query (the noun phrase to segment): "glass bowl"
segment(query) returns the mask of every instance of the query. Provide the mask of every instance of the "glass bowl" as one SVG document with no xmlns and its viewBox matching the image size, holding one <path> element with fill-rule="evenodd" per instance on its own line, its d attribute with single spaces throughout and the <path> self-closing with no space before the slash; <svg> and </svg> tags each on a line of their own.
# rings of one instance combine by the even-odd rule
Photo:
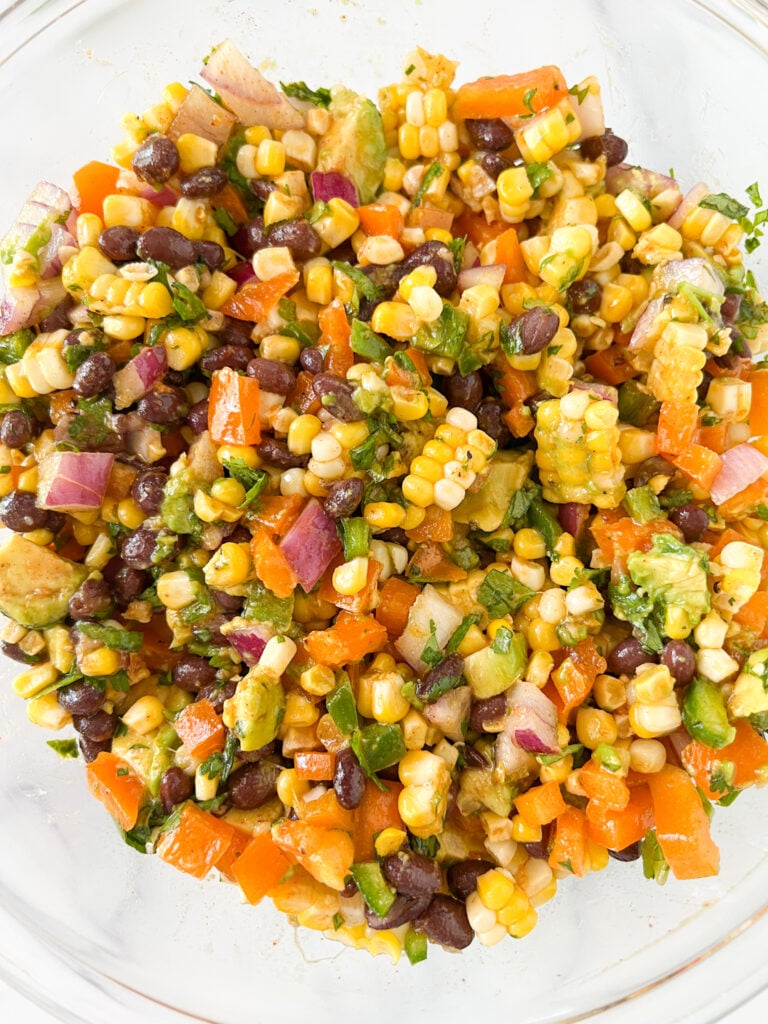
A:
<svg viewBox="0 0 768 1024">
<path fill-rule="evenodd" d="M 722 872 L 716 879 L 659 887 L 643 878 L 640 866 L 612 863 L 604 872 L 561 886 L 530 937 L 486 950 L 476 945 L 458 957 L 432 948 L 427 962 L 415 968 L 350 950 L 292 926 L 269 906 L 245 907 L 232 886 L 197 882 L 123 846 L 108 816 L 87 794 L 81 763 L 60 761 L 26 722 L 23 704 L 9 692 L 14 667 L 6 663 L 0 693 L 0 974 L 63 1021 L 125 1024 L 198 1020 L 242 1024 L 278 1011 L 285 1019 L 327 1021 L 361 1011 L 372 1024 L 391 1020 L 395 1013 L 445 1015 L 498 1011 L 523 1024 L 550 1024 L 593 1017 L 616 1022 L 714 1020 L 767 985 L 768 816 L 763 793 L 748 792 L 715 816 L 714 832 L 722 850 Z M 555 62 L 572 82 L 594 72 L 602 82 L 609 125 L 629 141 L 632 161 L 665 171 L 672 166 L 685 186 L 703 178 L 713 189 L 740 193 L 768 164 L 768 134 L 759 131 L 754 99 L 768 84 L 768 6 L 755 0 L 613 0 L 543 0 L 539 4 L 489 0 L 468 12 L 442 0 L 283 0 L 279 5 L 243 0 L 52 0 L 19 0 L 0 17 L 0 153 L 3 172 L 0 224 L 10 224 L 32 184 L 42 177 L 67 187 L 72 170 L 92 158 L 107 158 L 123 113 L 155 103 L 165 82 L 195 76 L 212 43 L 230 35 L 271 79 L 330 85 L 339 80 L 375 95 L 378 85 L 399 80 L 403 58 L 416 43 L 461 61 L 460 80 Z"/>
</svg>

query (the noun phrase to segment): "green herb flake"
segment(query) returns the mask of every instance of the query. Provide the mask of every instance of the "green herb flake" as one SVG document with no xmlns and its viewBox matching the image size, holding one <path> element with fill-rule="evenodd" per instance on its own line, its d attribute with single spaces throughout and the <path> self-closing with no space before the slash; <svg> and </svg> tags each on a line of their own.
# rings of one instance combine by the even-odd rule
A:
<svg viewBox="0 0 768 1024">
<path fill-rule="evenodd" d="M 586 97 L 589 93 L 590 89 L 589 85 L 584 86 L 580 89 L 578 85 L 574 85 L 568 90 L 569 94 L 576 97 L 579 105 L 581 105 Z"/>
<path fill-rule="evenodd" d="M 332 266 L 349 277 L 360 297 L 371 301 L 375 301 L 381 298 L 383 294 L 382 289 L 374 283 L 371 279 L 362 269 L 353 266 L 349 263 L 344 261 L 334 260 Z"/>
<path fill-rule="evenodd" d="M 329 89 L 321 87 L 315 90 L 309 88 L 304 81 L 297 81 L 299 82 L 287 83 L 280 82 L 280 86 L 286 96 L 310 102 L 316 106 L 326 109 L 330 106 L 331 100 L 331 93 Z"/>
<path fill-rule="evenodd" d="M 534 596 L 534 592 L 509 574 L 500 570 L 493 569 L 487 574 L 477 592 L 477 599 L 487 610 L 492 619 L 500 618 L 508 614 L 514 614 L 529 600 Z"/>
<path fill-rule="evenodd" d="M 703 208 L 714 210 L 732 220 L 738 221 L 742 218 L 747 216 L 749 212 L 748 208 L 732 197 L 724 193 L 716 193 L 708 195 L 700 201 L 699 206 Z"/>
<path fill-rule="evenodd" d="M 421 653 L 421 660 L 431 668 L 436 667 L 443 659 L 443 654 L 438 644 L 436 632 L 436 625 L 434 621 L 430 619 L 429 627 L 430 631 L 430 635 L 428 640 Z"/>
<path fill-rule="evenodd" d="M 444 167 L 438 162 L 433 162 L 427 169 L 421 182 L 412 200 L 412 205 L 414 208 L 420 205 L 430 185 L 444 172 Z"/>
<path fill-rule="evenodd" d="M 143 634 L 139 632 L 88 621 L 79 621 L 75 623 L 76 630 L 82 635 L 101 644 L 109 649 L 117 651 L 135 653 L 140 652 L 143 641 Z"/>
<path fill-rule="evenodd" d="M 77 743 L 73 738 L 66 740 L 51 740 L 47 741 L 47 745 L 59 755 L 62 759 L 78 758 L 79 754 Z"/>
</svg>

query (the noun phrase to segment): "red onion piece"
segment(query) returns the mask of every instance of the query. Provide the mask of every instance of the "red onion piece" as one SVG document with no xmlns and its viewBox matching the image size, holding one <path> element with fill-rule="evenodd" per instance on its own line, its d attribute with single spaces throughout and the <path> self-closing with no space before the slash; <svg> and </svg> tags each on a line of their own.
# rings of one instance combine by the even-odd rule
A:
<svg viewBox="0 0 768 1024">
<path fill-rule="evenodd" d="M 310 176 L 312 193 L 316 202 L 327 202 L 333 198 L 341 198 L 354 207 L 359 207 L 359 200 L 356 185 L 344 175 L 334 171 L 313 171 Z"/>
<path fill-rule="evenodd" d="M 159 460 L 167 454 L 162 442 L 162 434 L 147 425 L 137 430 L 126 433 L 125 442 L 128 450 L 146 464 L 150 464 Z"/>
<path fill-rule="evenodd" d="M 618 392 L 616 388 L 612 386 L 591 382 L 587 382 L 579 380 L 572 380 L 569 384 L 569 391 L 579 390 L 586 391 L 598 396 L 600 399 L 608 401 L 614 405 L 618 405 Z"/>
<path fill-rule="evenodd" d="M 253 267 L 250 261 L 246 261 L 237 265 L 226 271 L 227 275 L 232 279 L 240 286 L 249 281 L 256 280 L 256 276 L 253 270 Z"/>
<path fill-rule="evenodd" d="M 104 500 L 115 455 L 108 453 L 86 452 L 56 452 L 47 456 L 40 465 L 37 500 L 39 507 L 65 512 L 89 511 L 100 507 Z"/>
<path fill-rule="evenodd" d="M 601 96 L 599 90 L 594 93 L 591 88 L 580 99 L 571 95 L 570 101 L 581 126 L 581 132 L 578 141 L 605 134 L 605 120 Z"/>
<path fill-rule="evenodd" d="M 460 686 L 444 694 L 433 703 L 425 706 L 423 713 L 427 720 L 449 738 L 455 741 L 461 741 L 464 737 L 461 725 L 468 720 L 472 698 L 472 692 L 469 686 Z"/>
<path fill-rule="evenodd" d="M 706 259 L 697 257 L 666 263 L 657 273 L 656 279 L 658 286 L 671 293 L 675 293 L 682 283 L 688 283 L 707 291 L 720 295 L 724 295 L 724 286 L 719 276 Z"/>
<path fill-rule="evenodd" d="M 335 520 L 326 514 L 317 499 L 311 499 L 284 538 L 280 546 L 282 551 L 305 592 L 309 593 L 319 581 L 334 558 L 340 553 L 342 546 L 338 533 Z"/>
<path fill-rule="evenodd" d="M 195 134 L 214 142 L 219 146 L 223 145 L 228 139 L 236 120 L 235 116 L 217 103 L 200 87 L 193 85 L 181 104 L 167 132 L 168 137 L 173 141 L 188 133 Z M 248 124 L 264 123 L 256 121 L 244 121 Z"/>
<path fill-rule="evenodd" d="M 0 303 L 0 335 L 9 334 L 31 323 L 32 314 L 36 304 L 40 298 L 40 289 L 36 286 L 18 288 L 9 288 Z"/>
<path fill-rule="evenodd" d="M 69 215 L 72 209 L 72 202 L 69 193 L 52 183 L 41 180 L 33 189 L 29 197 L 29 201 L 42 204 L 57 214 L 57 220 L 63 222 Z"/>
<path fill-rule="evenodd" d="M 41 278 L 47 279 L 55 276 L 60 273 L 62 266 L 62 260 L 59 254 L 62 249 L 69 247 L 76 248 L 78 244 L 72 234 L 59 224 L 52 224 L 51 229 L 51 236 L 48 242 L 38 251 L 38 259 L 39 271 Z"/>
<path fill-rule="evenodd" d="M 559 753 L 560 749 L 557 737 L 557 713 L 554 703 L 534 685 L 524 680 L 520 680 L 510 690 L 507 697 L 508 712 L 503 731 L 512 737 L 517 746 L 532 753 L 543 754 Z"/>
<path fill-rule="evenodd" d="M 677 182 L 674 178 L 646 168 L 621 163 L 608 168 L 606 174 L 606 191 L 615 196 L 628 188 L 632 189 L 651 199 L 663 192 L 672 189 L 679 189 Z"/>
<path fill-rule="evenodd" d="M 149 185 L 140 190 L 141 197 L 160 207 L 169 206 L 174 206 L 178 199 L 178 195 L 167 185 L 158 190 Z"/>
<path fill-rule="evenodd" d="M 750 444 L 742 443 L 724 453 L 722 457 L 722 466 L 711 488 L 712 499 L 718 506 L 763 477 L 768 471 L 768 458 Z"/>
<path fill-rule="evenodd" d="M 250 622 L 243 619 L 232 620 L 233 623 L 238 623 L 237 628 L 225 628 L 224 632 L 228 641 L 238 652 L 249 667 L 257 665 L 268 641 L 275 634 L 267 624 Z"/>
<path fill-rule="evenodd" d="M 227 39 L 213 51 L 200 73 L 201 77 L 212 86 L 221 97 L 226 107 L 237 115 L 238 120 L 247 125 L 264 125 L 269 128 L 283 130 L 304 128 L 304 117 L 271 82 L 267 81 L 256 68 L 252 66 L 231 40 Z"/>
<path fill-rule="evenodd" d="M 517 744 L 510 733 L 504 731 L 498 734 L 494 747 L 494 761 L 496 770 L 503 771 L 508 778 L 519 778 L 534 770 L 536 763 L 532 755 Z"/>
<path fill-rule="evenodd" d="M 570 502 L 558 506 L 558 519 L 561 526 L 564 530 L 578 540 L 583 535 L 591 514 L 591 506 L 589 505 Z"/>
<path fill-rule="evenodd" d="M 657 317 L 663 309 L 663 299 L 657 298 L 650 301 L 643 312 L 638 319 L 633 331 L 628 348 L 633 351 L 644 349 L 646 346 L 647 340 L 652 331 L 653 325 Z"/>
<path fill-rule="evenodd" d="M 115 409 L 126 408 L 145 395 L 157 381 L 162 378 L 167 368 L 167 360 L 165 348 L 161 345 L 143 349 L 119 371 L 113 377 L 115 393 Z"/>
<path fill-rule="evenodd" d="M 710 190 L 704 183 L 697 183 L 686 193 L 681 202 L 668 221 L 669 225 L 678 230 L 689 213 L 699 205 L 702 199 L 708 195 Z"/>
<path fill-rule="evenodd" d="M 479 265 L 461 270 L 458 275 L 457 286 L 460 294 L 469 288 L 476 285 L 485 284 L 489 285 L 498 291 L 502 286 L 507 268 L 505 264 L 490 264 L 486 265 Z"/>
</svg>

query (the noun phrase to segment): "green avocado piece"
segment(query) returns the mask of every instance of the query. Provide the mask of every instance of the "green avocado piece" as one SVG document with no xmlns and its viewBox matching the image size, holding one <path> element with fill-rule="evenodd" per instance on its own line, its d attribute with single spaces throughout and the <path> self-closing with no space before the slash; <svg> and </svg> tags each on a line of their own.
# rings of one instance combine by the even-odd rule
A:
<svg viewBox="0 0 768 1024">
<path fill-rule="evenodd" d="M 89 575 L 88 567 L 74 563 L 17 534 L 12 534 L 0 543 L 0 611 L 21 625 L 31 629 L 45 628 L 59 622 L 66 616 L 69 600 Z"/>
<path fill-rule="evenodd" d="M 491 645 L 469 655 L 465 658 L 463 673 L 472 690 L 473 696 L 479 700 L 486 699 L 502 693 L 522 677 L 527 665 L 526 644 L 523 636 L 506 629 L 501 629 Z"/>
<path fill-rule="evenodd" d="M 695 678 L 688 687 L 685 694 L 682 711 L 683 723 L 690 736 L 711 748 L 719 749 L 728 745 L 735 739 L 736 731 L 729 721 L 721 688 L 711 681 L 701 678 Z"/>
<path fill-rule="evenodd" d="M 463 771 L 460 776 L 459 791 L 456 804 L 463 815 L 470 816 L 486 808 L 506 819 L 511 813 L 515 791 L 512 785 L 494 778 L 493 768 Z"/>
<path fill-rule="evenodd" d="M 648 595 L 663 619 L 668 606 L 681 607 L 686 613 L 690 627 L 694 628 L 710 610 L 711 598 L 707 583 L 708 558 L 705 554 L 681 542 L 669 534 L 665 533 L 654 536 L 652 549 L 647 552 L 633 552 L 628 556 L 627 564 L 632 581 Z"/>
<path fill-rule="evenodd" d="M 495 455 L 490 465 L 487 478 L 476 493 L 469 493 L 454 512 L 453 517 L 456 522 L 470 525 L 474 529 L 490 534 L 501 526 L 513 495 L 522 488 L 529 476 L 534 458 L 531 453 L 519 454 L 500 452 Z"/>
<path fill-rule="evenodd" d="M 171 478 L 166 482 L 160 513 L 164 524 L 176 534 L 194 534 L 201 523 L 193 511 L 194 494 L 199 482 L 186 470 Z"/>
<path fill-rule="evenodd" d="M 242 751 L 257 750 L 274 740 L 285 711 L 285 695 L 281 682 L 272 674 L 256 666 L 239 682 L 234 696 L 225 702 L 224 721 L 239 739 Z"/>
<path fill-rule="evenodd" d="M 364 205 L 373 201 L 382 184 L 387 150 L 381 115 L 375 105 L 371 101 L 344 87 L 337 87 L 332 90 L 332 97 L 329 108 L 332 118 L 330 127 L 320 141 L 316 167 L 318 171 L 340 173 L 353 181 L 357 189 L 360 204 Z"/>
</svg>

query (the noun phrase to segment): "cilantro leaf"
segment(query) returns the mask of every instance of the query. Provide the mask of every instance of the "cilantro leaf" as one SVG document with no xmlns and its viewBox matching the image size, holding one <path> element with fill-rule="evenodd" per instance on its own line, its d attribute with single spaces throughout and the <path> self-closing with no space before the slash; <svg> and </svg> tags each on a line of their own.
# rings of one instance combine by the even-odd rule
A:
<svg viewBox="0 0 768 1024">
<path fill-rule="evenodd" d="M 427 169 L 421 183 L 414 196 L 412 202 L 414 208 L 419 206 L 425 194 L 432 183 L 435 180 L 444 172 L 444 167 L 438 162 L 433 162 Z"/>
<path fill-rule="evenodd" d="M 748 208 L 727 194 L 723 193 L 715 193 L 707 196 L 699 202 L 699 206 L 708 209 L 712 209 L 735 221 L 747 216 L 749 212 Z"/>
<path fill-rule="evenodd" d="M 538 198 L 538 191 L 540 186 L 549 179 L 553 177 L 554 173 L 550 167 L 545 163 L 533 163 L 525 165 L 525 170 L 530 184 L 534 191 L 533 196 L 534 199 Z"/>
<path fill-rule="evenodd" d="M 77 758 L 79 754 L 77 743 L 73 738 L 66 740 L 51 740 L 47 741 L 47 745 L 57 753 L 61 757 L 65 759 L 73 758 Z"/>
<path fill-rule="evenodd" d="M 310 102 L 315 105 L 326 109 L 330 106 L 331 98 L 331 93 L 329 89 L 325 88 L 320 88 L 313 90 L 306 85 L 302 80 L 297 82 L 289 83 L 280 82 L 281 88 L 285 94 L 287 96 Z"/>
<path fill-rule="evenodd" d="M 334 260 L 331 266 L 347 275 L 352 281 L 356 290 L 362 298 L 374 301 L 382 297 L 383 292 L 381 288 L 375 284 L 367 274 L 362 270 L 344 261 Z"/>
<path fill-rule="evenodd" d="M 89 621 L 77 621 L 74 628 L 82 635 L 100 643 L 111 650 L 136 653 L 141 650 L 143 639 L 143 633 Z"/>
<path fill-rule="evenodd" d="M 434 621 L 430 619 L 429 627 L 430 629 L 430 635 L 428 640 L 421 653 L 421 660 L 431 668 L 436 667 L 443 659 L 443 655 L 438 643 L 436 633 L 436 626 Z"/>
<path fill-rule="evenodd" d="M 486 576 L 477 592 L 477 599 L 487 610 L 492 619 L 500 618 L 507 614 L 514 614 L 529 600 L 534 596 L 534 592 L 507 573 L 497 570 L 491 570 Z"/>
</svg>

